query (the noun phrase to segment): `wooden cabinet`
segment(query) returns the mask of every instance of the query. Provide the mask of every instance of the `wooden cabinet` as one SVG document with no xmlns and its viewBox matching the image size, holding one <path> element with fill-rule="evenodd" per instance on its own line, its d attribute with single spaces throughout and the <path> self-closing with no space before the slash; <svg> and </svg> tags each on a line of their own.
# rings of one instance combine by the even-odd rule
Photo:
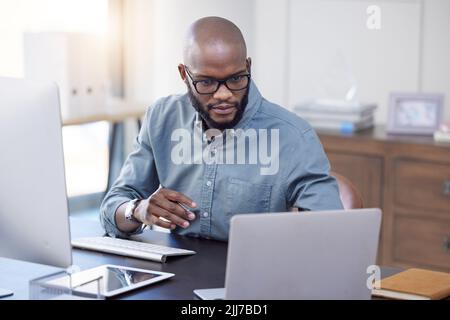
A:
<svg viewBox="0 0 450 320">
<path fill-rule="evenodd" d="M 332 164 L 333 170 L 343 175 L 352 181 L 356 188 L 360 191 L 363 198 L 363 203 L 365 207 L 381 207 L 382 203 L 382 187 L 381 183 L 382 179 L 382 166 L 383 162 L 381 158 L 377 157 L 366 156 L 335 152 L 330 152 L 327 153 L 329 159 Z"/>
<path fill-rule="evenodd" d="M 450 185 L 450 165 L 445 165 L 438 163 L 399 159 L 394 164 L 394 179 L 393 183 L 394 193 L 394 201 L 396 205 L 408 208 L 416 208 L 426 216 L 435 215 L 438 217 L 448 217 L 450 213 L 450 194 L 447 186 Z"/>
<path fill-rule="evenodd" d="M 431 137 L 407 136 L 390 136 L 386 134 L 383 127 L 377 127 L 372 129 L 351 135 L 344 135 L 328 132 L 318 132 L 331 164 L 332 170 L 348 177 L 362 193 L 365 207 L 379 207 L 384 211 L 380 241 L 379 264 L 403 267 L 420 267 L 450 272 L 450 144 L 435 143 Z"/>
<path fill-rule="evenodd" d="M 442 268 L 450 270 L 450 257 L 449 239 L 450 221 L 443 220 L 427 219 L 420 216 L 415 216 L 403 215 L 400 211 L 394 212 L 395 219 L 394 226 L 393 255 L 394 261 L 404 264 L 422 266 L 441 269 Z"/>
</svg>

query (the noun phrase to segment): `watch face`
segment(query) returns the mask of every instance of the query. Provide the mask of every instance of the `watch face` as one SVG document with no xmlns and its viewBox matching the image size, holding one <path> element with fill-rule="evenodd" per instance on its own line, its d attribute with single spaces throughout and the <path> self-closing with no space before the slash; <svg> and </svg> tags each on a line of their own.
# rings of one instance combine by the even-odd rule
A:
<svg viewBox="0 0 450 320">
<path fill-rule="evenodd" d="M 437 120 L 436 104 L 432 102 L 434 101 L 420 100 L 413 101 L 409 100 L 400 100 L 397 107 L 396 114 L 396 125 L 400 127 L 431 127 L 435 125 Z"/>
<path fill-rule="evenodd" d="M 126 208 L 125 214 L 125 218 L 128 220 L 134 220 L 133 216 L 132 216 L 135 206 L 136 201 L 134 200 L 129 202 Z"/>
</svg>

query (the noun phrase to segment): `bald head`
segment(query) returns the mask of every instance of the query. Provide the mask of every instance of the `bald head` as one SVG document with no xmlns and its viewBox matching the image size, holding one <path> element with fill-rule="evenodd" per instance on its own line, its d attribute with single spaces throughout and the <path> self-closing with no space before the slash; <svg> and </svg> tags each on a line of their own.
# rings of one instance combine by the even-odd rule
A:
<svg viewBox="0 0 450 320">
<path fill-rule="evenodd" d="M 239 28 L 233 23 L 226 19 L 218 17 L 205 17 L 194 22 L 189 28 L 186 36 L 183 56 L 185 64 L 195 68 L 200 68 L 205 64 L 228 64 L 229 62 L 244 63 L 247 57 L 247 50 L 244 38 Z"/>
</svg>

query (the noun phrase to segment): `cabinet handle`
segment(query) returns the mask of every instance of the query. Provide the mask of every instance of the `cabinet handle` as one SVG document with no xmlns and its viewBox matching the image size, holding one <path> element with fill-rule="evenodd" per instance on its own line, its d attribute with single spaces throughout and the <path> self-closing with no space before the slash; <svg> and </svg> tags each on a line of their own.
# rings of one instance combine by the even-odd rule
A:
<svg viewBox="0 0 450 320">
<path fill-rule="evenodd" d="M 450 180 L 445 180 L 447 181 L 444 181 L 443 187 L 443 191 L 444 195 L 446 195 L 450 196 Z"/>
<path fill-rule="evenodd" d="M 443 248 L 445 252 L 450 252 L 450 238 L 449 236 L 445 236 L 443 242 Z"/>
</svg>

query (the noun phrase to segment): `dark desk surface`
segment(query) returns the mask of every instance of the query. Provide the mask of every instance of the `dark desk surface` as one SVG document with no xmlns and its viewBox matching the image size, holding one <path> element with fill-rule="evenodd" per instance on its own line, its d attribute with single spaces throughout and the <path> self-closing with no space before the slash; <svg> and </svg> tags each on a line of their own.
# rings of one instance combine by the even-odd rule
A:
<svg viewBox="0 0 450 320">
<path fill-rule="evenodd" d="M 147 299 L 152 300 L 161 299 L 165 300 L 176 299 L 195 299 L 193 289 L 224 287 L 227 247 L 227 243 L 209 240 L 190 238 L 159 232 L 147 230 L 143 234 L 135 238 L 157 244 L 193 250 L 198 252 L 193 256 L 168 257 L 166 263 L 161 263 L 91 251 L 77 249 L 73 249 L 73 264 L 85 269 L 104 264 L 115 264 L 166 272 L 175 273 L 174 277 L 168 280 L 130 292 L 119 297 L 121 299 Z M 95 221 L 90 221 L 73 218 L 71 222 L 72 238 L 88 236 L 99 236 L 103 235 L 102 229 L 99 223 Z"/>
<path fill-rule="evenodd" d="M 119 296 L 120 299 L 133 299 L 162 300 L 180 299 L 184 300 L 195 299 L 193 289 L 224 287 L 227 247 L 227 243 L 209 240 L 189 238 L 176 235 L 153 231 L 148 231 L 136 238 L 157 244 L 183 248 L 197 251 L 196 255 L 180 257 L 168 257 L 166 263 L 160 263 L 84 250 L 74 249 L 73 254 L 73 263 L 83 269 L 89 268 L 104 264 L 115 264 L 166 272 L 174 273 L 175 277 L 165 281 Z M 99 222 L 89 221 L 73 218 L 71 221 L 72 237 L 95 236 L 103 235 Z M 402 270 L 395 268 L 381 267 L 382 277 L 393 275 Z"/>
</svg>

